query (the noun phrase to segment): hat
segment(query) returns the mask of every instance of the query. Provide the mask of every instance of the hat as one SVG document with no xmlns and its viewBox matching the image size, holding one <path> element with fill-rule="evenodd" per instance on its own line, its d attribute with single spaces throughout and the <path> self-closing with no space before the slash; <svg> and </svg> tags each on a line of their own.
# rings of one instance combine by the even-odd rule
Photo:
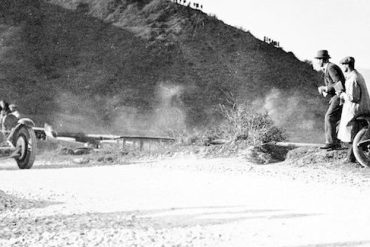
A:
<svg viewBox="0 0 370 247">
<path fill-rule="evenodd" d="M 329 55 L 327 50 L 319 50 L 317 53 L 316 57 L 314 58 L 318 59 L 327 58 L 331 58 L 330 55 Z"/>
<path fill-rule="evenodd" d="M 349 57 L 346 57 L 340 60 L 340 64 L 350 64 L 354 65 L 355 61 L 356 60 L 352 57 L 348 56 Z"/>
</svg>

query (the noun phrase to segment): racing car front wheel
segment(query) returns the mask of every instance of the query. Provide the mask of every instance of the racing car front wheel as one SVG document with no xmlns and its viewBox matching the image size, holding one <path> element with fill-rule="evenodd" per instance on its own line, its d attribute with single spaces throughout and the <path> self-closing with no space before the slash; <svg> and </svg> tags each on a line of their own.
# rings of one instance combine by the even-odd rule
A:
<svg viewBox="0 0 370 247">
<path fill-rule="evenodd" d="M 32 167 L 35 160 L 36 152 L 36 142 L 37 142 L 35 133 L 32 128 L 26 126 L 22 126 L 14 133 L 13 140 L 13 144 L 15 145 L 16 149 L 18 152 L 18 156 L 14 157 L 20 169 L 29 169 Z"/>
</svg>

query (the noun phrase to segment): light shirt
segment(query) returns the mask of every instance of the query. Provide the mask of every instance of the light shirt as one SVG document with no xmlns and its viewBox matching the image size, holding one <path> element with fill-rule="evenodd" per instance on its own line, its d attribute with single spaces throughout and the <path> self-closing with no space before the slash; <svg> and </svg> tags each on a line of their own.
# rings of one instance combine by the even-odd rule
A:
<svg viewBox="0 0 370 247">
<path fill-rule="evenodd" d="M 370 114 L 370 99 L 364 78 L 356 69 L 346 74 L 346 80 L 345 85 L 346 91 L 341 94 L 339 98 L 344 99 L 343 110 L 342 108 L 341 118 L 339 126 L 338 137 L 341 141 L 346 142 L 352 142 L 354 138 L 354 135 L 358 132 L 354 132 L 355 128 L 355 121 L 353 121 L 356 117 L 362 114 Z"/>
<path fill-rule="evenodd" d="M 322 68 L 322 70 L 325 74 L 327 69 L 327 68 L 329 64 L 330 63 L 326 63 Z"/>
</svg>

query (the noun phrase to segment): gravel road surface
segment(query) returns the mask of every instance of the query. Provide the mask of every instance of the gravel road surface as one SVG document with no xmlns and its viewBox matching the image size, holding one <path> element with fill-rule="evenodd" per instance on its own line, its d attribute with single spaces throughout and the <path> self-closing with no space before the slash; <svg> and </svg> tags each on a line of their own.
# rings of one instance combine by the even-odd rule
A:
<svg viewBox="0 0 370 247">
<path fill-rule="evenodd" d="M 0 209 L 0 246 L 209 246 L 288 246 L 292 247 L 363 246 L 370 246 L 370 184 L 364 180 L 365 186 L 354 186 L 344 183 L 329 183 L 288 178 L 276 172 L 267 176 L 263 173 L 253 171 L 259 168 L 237 158 L 203 159 L 192 159 L 188 158 L 136 163 L 127 165 L 120 165 L 88 167 L 69 167 L 55 165 L 50 168 L 37 163 L 32 170 L 18 170 L 12 161 L 7 162 L 1 161 L 0 174 L 0 190 L 29 206 L 18 206 Z M 267 165 L 260 169 L 270 169 Z M 193 169 L 201 166 L 205 169 Z"/>
</svg>

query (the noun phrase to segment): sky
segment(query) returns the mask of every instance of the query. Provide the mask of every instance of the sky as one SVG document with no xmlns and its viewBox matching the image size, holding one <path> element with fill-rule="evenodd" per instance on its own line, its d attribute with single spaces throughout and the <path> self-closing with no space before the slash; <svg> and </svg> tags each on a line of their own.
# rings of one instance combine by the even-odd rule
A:
<svg viewBox="0 0 370 247">
<path fill-rule="evenodd" d="M 286 51 L 291 51 L 301 60 L 313 60 L 318 50 L 324 49 L 328 50 L 333 62 L 336 63 L 342 58 L 346 56 L 353 56 L 356 60 L 356 68 L 370 69 L 370 0 L 226 0 L 189 0 L 203 4 L 203 11 L 209 14 L 214 14 L 219 19 L 232 26 L 241 27 L 260 39 L 266 36 L 280 42 L 280 46 Z"/>
</svg>

